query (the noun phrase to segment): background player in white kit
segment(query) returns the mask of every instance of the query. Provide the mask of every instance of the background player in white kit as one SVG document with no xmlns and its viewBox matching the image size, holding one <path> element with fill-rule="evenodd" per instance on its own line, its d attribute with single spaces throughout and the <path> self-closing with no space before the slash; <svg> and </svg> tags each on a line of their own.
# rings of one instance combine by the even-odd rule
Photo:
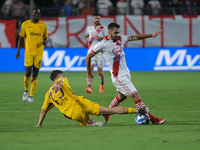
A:
<svg viewBox="0 0 200 150">
<path fill-rule="evenodd" d="M 127 67 L 125 59 L 125 54 L 123 50 L 123 46 L 126 42 L 130 41 L 139 40 L 147 38 L 154 38 L 162 32 L 162 30 L 155 32 L 152 34 L 139 34 L 134 36 L 122 35 L 120 37 L 120 26 L 116 23 L 110 23 L 108 26 L 108 36 L 104 37 L 102 41 L 95 45 L 93 49 L 87 54 L 86 58 L 87 74 L 87 78 L 93 78 L 92 72 L 91 72 L 90 68 L 91 58 L 97 54 L 97 53 L 102 52 L 110 70 L 111 76 L 112 81 L 115 86 L 116 87 L 119 94 L 114 98 L 109 107 L 110 108 L 120 105 L 122 101 L 124 101 L 127 97 L 128 96 L 132 98 L 137 108 L 144 108 L 148 109 L 142 101 L 140 96 L 136 89 L 132 83 L 129 69 Z M 148 113 L 152 124 L 160 124 L 164 123 L 167 119 L 162 119 L 155 117 L 149 112 Z M 104 116 L 105 122 L 106 124 L 110 117 L 110 116 Z"/>
<path fill-rule="evenodd" d="M 94 46 L 95 45 L 104 38 L 104 36 L 108 35 L 108 31 L 106 27 L 104 25 L 100 24 L 100 14 L 96 13 L 94 13 L 93 16 L 93 25 L 88 26 L 86 30 L 85 41 L 86 44 L 88 44 L 88 54 Z M 100 53 L 91 59 L 91 63 L 90 68 L 91 66 L 91 70 L 93 73 L 94 66 L 97 65 L 98 71 L 98 73 L 100 77 L 101 82 L 99 90 L 100 93 L 103 93 L 104 89 L 104 75 L 103 71 L 104 63 L 104 59 L 102 53 Z M 85 89 L 86 92 L 91 94 L 92 92 L 92 87 L 91 89 L 92 83 L 92 78 L 87 78 L 87 82 L 88 88 Z"/>
</svg>

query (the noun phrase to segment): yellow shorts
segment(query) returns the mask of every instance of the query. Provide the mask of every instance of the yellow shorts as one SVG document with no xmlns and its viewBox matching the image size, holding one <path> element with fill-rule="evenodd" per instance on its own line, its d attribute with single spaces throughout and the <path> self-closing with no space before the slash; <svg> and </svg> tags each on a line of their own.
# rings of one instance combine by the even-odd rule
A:
<svg viewBox="0 0 200 150">
<path fill-rule="evenodd" d="M 85 98 L 83 99 L 79 99 L 74 106 L 72 113 L 72 119 L 77 121 L 80 122 L 81 125 L 88 125 L 88 123 L 87 122 L 90 117 L 89 115 L 94 115 L 99 116 L 100 108 L 100 106 L 96 103 L 92 102 L 89 100 Z"/>
<path fill-rule="evenodd" d="M 37 55 L 26 55 L 25 58 L 25 64 L 23 64 L 27 67 L 34 65 L 36 68 L 40 69 L 41 68 L 42 60 L 43 56 Z"/>
</svg>

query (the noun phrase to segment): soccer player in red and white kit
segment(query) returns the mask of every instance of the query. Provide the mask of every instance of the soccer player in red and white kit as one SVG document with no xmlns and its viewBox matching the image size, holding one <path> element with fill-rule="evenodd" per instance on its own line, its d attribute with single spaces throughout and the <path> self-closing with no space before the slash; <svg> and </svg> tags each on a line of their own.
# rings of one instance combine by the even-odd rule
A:
<svg viewBox="0 0 200 150">
<path fill-rule="evenodd" d="M 86 30 L 85 41 L 86 44 L 88 44 L 88 54 L 94 46 L 95 45 L 100 41 L 103 40 L 104 37 L 108 35 L 108 31 L 106 27 L 104 25 L 100 24 L 100 14 L 96 13 L 94 13 L 93 16 L 93 25 L 88 26 Z M 102 53 L 99 53 L 91 59 L 91 63 L 90 68 L 91 66 L 91 70 L 93 73 L 94 66 L 97 65 L 98 71 L 98 73 L 100 77 L 101 82 L 99 92 L 102 93 L 103 93 L 104 89 L 104 75 L 103 71 L 104 63 L 104 59 Z M 92 78 L 87 78 L 87 82 L 88 88 L 85 89 L 86 92 L 91 94 L 92 92 L 92 87 L 91 89 L 92 83 Z"/>
<path fill-rule="evenodd" d="M 110 70 L 111 76 L 112 81 L 115 87 L 117 88 L 118 94 L 112 101 L 109 107 L 110 108 L 117 106 L 119 106 L 121 102 L 125 100 L 128 96 L 133 99 L 134 102 L 137 108 L 143 108 L 148 109 L 143 102 L 138 92 L 132 83 L 129 69 L 127 67 L 125 59 L 125 54 L 123 50 L 123 46 L 126 42 L 145 39 L 146 38 L 154 38 L 159 35 L 162 31 L 163 30 L 160 30 L 151 34 L 140 34 L 133 36 L 124 35 L 120 35 L 120 26 L 116 23 L 110 23 L 108 26 L 108 36 L 104 37 L 104 38 L 101 42 L 97 43 L 91 51 L 87 54 L 86 58 L 87 74 L 87 78 L 92 79 L 93 77 L 92 73 L 90 68 L 91 58 L 97 54 L 97 53 L 102 52 L 105 59 Z M 149 112 L 148 113 L 152 124 L 162 124 L 167 120 L 165 119 L 161 119 L 154 116 Z M 110 116 L 104 116 L 105 122 L 106 124 L 109 119 Z"/>
</svg>

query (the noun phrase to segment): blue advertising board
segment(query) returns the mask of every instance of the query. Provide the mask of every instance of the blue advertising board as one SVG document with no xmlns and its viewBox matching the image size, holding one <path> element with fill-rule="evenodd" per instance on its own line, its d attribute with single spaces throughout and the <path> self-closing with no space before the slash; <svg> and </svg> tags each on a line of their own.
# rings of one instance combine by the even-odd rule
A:
<svg viewBox="0 0 200 150">
<path fill-rule="evenodd" d="M 179 48 L 124 48 L 126 61 L 127 61 L 127 65 L 130 71 L 183 71 L 200 70 L 200 54 L 199 47 L 193 48 L 195 47 L 183 47 Z M 87 48 L 45 48 L 44 50 L 42 68 L 41 66 L 40 72 L 49 72 L 53 70 L 57 69 L 61 70 L 65 72 L 73 72 L 86 71 L 86 66 L 85 57 L 87 53 Z M 0 72 L 25 72 L 24 63 L 24 50 L 23 47 L 20 51 L 20 58 L 18 59 L 15 57 L 17 49 L 15 48 L 8 49 L 0 49 Z M 109 71 L 107 64 L 104 68 L 104 71 Z"/>
</svg>

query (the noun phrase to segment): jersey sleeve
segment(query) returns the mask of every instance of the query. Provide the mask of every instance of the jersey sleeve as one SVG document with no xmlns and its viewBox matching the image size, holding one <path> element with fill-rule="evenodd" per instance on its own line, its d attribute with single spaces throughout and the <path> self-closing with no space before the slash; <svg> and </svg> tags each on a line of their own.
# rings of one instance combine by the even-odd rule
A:
<svg viewBox="0 0 200 150">
<path fill-rule="evenodd" d="M 20 37 L 23 37 L 23 39 L 26 35 L 25 28 L 25 23 L 23 22 L 21 26 Z"/>
<path fill-rule="evenodd" d="M 47 26 L 44 22 L 45 26 L 44 24 L 45 28 L 44 26 L 44 33 L 43 37 L 46 38 L 48 38 Z"/>
<path fill-rule="evenodd" d="M 53 102 L 52 104 L 51 102 L 48 94 L 45 95 L 45 100 L 43 104 L 42 109 L 46 110 L 47 111 L 51 110 L 54 106 Z"/>
<path fill-rule="evenodd" d="M 92 48 L 94 49 L 91 49 L 91 54 L 92 52 L 95 56 L 97 53 L 103 52 L 103 46 L 102 42 L 103 41 L 99 42 Z"/>
<path fill-rule="evenodd" d="M 122 44 L 124 44 L 131 40 L 131 37 L 127 35 L 121 35 Z"/>
</svg>

